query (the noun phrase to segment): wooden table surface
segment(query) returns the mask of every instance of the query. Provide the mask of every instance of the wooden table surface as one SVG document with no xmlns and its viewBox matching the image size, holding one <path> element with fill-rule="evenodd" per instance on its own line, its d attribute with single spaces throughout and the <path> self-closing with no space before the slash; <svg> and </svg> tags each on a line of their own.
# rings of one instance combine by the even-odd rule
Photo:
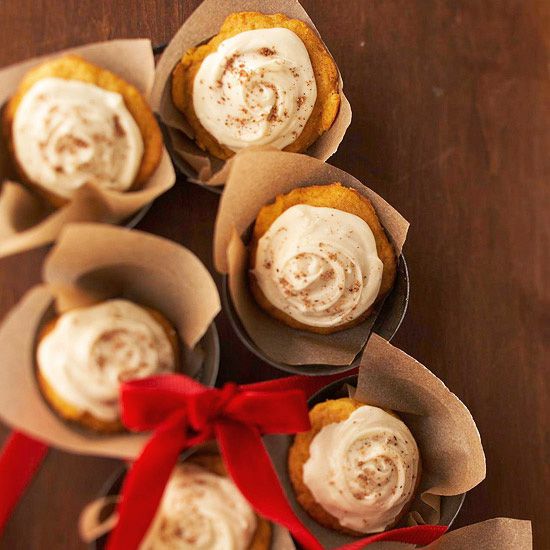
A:
<svg viewBox="0 0 550 550">
<path fill-rule="evenodd" d="M 369 0 L 325 1 L 303 0 L 339 65 L 353 110 L 353 123 L 332 162 L 373 187 L 412 223 L 405 249 L 412 282 L 410 308 L 395 343 L 427 365 L 467 404 L 477 422 L 487 456 L 488 478 L 469 494 L 456 526 L 503 515 L 534 520 L 535 549 L 550 545 L 549 390 L 548 316 L 550 267 L 547 256 L 550 243 L 548 186 L 550 131 L 548 59 L 550 11 L 547 0 Z M 129 0 L 114 2 L 106 0 L 1 0 L 0 5 L 0 67 L 28 57 L 94 41 L 122 37 L 150 37 L 155 45 L 168 41 L 199 1 Z M 0 547 L 10 549 L 81 548 L 75 523 L 83 505 L 94 498 L 107 477 L 119 464 L 113 460 L 80 457 L 52 451 L 7 525 Z M 218 196 L 180 179 L 172 190 L 158 200 L 138 228 L 173 239 L 189 247 L 212 269 L 210 242 Z M 246 382 L 280 375 L 256 359 L 238 342 L 222 312 L 217 321 L 222 349 L 220 383 L 230 379 Z M 45 249 L 0 260 L 0 316 L 4 315 L 38 279 Z M 1 428 L 0 439 L 9 432 Z"/>
</svg>

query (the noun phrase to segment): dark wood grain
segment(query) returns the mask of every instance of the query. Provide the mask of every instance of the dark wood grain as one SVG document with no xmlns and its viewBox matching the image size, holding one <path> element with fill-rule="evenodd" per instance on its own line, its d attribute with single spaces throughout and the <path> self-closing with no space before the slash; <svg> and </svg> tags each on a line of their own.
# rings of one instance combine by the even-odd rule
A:
<svg viewBox="0 0 550 550">
<path fill-rule="evenodd" d="M 487 455 L 488 479 L 468 496 L 457 526 L 499 516 L 533 519 L 536 549 L 550 543 L 549 505 L 550 479 L 549 442 L 549 318 L 550 240 L 549 207 L 550 85 L 548 74 L 550 11 L 548 1 L 488 0 L 479 3 L 462 0 L 350 0 L 333 2 L 303 1 L 340 66 L 354 114 L 352 125 L 333 162 L 369 184 L 411 220 L 411 230 L 405 249 L 411 273 L 412 293 L 408 315 L 395 343 L 430 367 L 465 401 L 477 421 Z M 145 36 L 160 44 L 169 39 L 198 2 L 80 0 L 74 1 L 1 0 L 0 5 L 0 66 L 38 54 L 101 39 Z M 80 548 L 75 522 L 83 505 L 95 496 L 110 472 L 118 466 L 116 461 L 73 456 L 52 451 L 8 524 L 0 546 L 7 549 Z M 180 180 L 174 189 L 158 200 L 138 228 L 171 238 L 193 249 L 212 269 L 210 241 L 218 199 L 214 194 Z M 279 375 L 243 349 L 222 313 L 218 320 L 223 352 L 220 382 L 232 379 L 246 382 Z M 38 278 L 44 249 L 0 261 L 0 315 L 4 315 Z"/>
</svg>

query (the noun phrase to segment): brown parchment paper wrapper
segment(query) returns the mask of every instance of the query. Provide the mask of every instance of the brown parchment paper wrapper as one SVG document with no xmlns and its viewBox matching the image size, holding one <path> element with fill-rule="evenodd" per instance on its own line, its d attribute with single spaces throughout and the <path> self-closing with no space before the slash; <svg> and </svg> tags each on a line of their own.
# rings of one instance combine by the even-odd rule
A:
<svg viewBox="0 0 550 550">
<path fill-rule="evenodd" d="M 365 403 L 398 412 L 414 436 L 420 450 L 422 465 L 422 476 L 419 491 L 420 498 L 412 505 L 409 520 L 410 524 L 424 523 L 435 524 L 439 522 L 440 497 L 462 494 L 476 486 L 485 478 L 486 470 L 485 456 L 475 422 L 465 405 L 432 373 L 417 361 L 377 335 L 373 333 L 364 351 L 359 369 L 358 384 L 353 398 Z"/>
<path fill-rule="evenodd" d="M 104 190 L 92 185 L 86 185 L 77 191 L 70 203 L 56 211 L 36 194 L 25 187 L 14 182 L 17 178 L 13 171 L 4 140 L 0 138 L 0 181 L 13 180 L 4 183 L 0 195 L 0 257 L 34 248 L 54 241 L 64 224 L 76 221 L 93 221 L 111 223 L 120 223 L 171 187 L 175 181 L 175 172 L 165 148 L 159 166 L 153 175 L 141 189 L 124 193 Z M 26 72 L 38 64 L 67 53 L 75 53 L 95 64 L 111 71 L 135 86 L 147 99 L 150 95 L 154 77 L 154 59 L 150 39 L 128 39 L 96 43 L 69 49 L 29 60 L 0 70 L 0 107 L 12 96 Z"/>
<path fill-rule="evenodd" d="M 166 126 L 173 153 L 182 160 L 178 164 L 192 182 L 216 186 L 225 183 L 222 174 L 215 174 L 223 167 L 223 162 L 208 154 L 197 146 L 193 138 L 193 132 L 184 115 L 174 107 L 171 96 L 171 75 L 174 68 L 188 49 L 208 40 L 219 32 L 222 23 L 229 14 L 244 11 L 255 11 L 267 14 L 282 13 L 292 18 L 302 20 L 319 34 L 308 14 L 297 0 L 204 0 L 200 6 L 194 11 L 175 35 L 164 52 L 157 66 L 151 100 L 152 107 L 159 115 Z M 351 122 L 351 107 L 343 91 L 343 83 L 340 76 L 340 91 L 341 103 L 338 115 L 331 128 L 316 140 L 305 153 L 320 160 L 326 160 L 335 153 Z"/>
<path fill-rule="evenodd" d="M 196 256 L 178 244 L 146 233 L 98 224 L 71 224 L 64 229 L 56 245 L 46 259 L 43 271 L 44 284 L 32 288 L 7 316 L 0 327 L 0 354 L 3 358 L 0 373 L 0 418 L 9 426 L 39 439 L 52 446 L 76 453 L 126 458 L 132 458 L 138 455 L 147 438 L 145 434 L 95 435 L 65 421 L 50 409 L 40 392 L 35 377 L 35 350 L 37 333 L 43 322 L 48 320 L 53 314 L 114 297 L 123 297 L 158 310 L 170 320 L 178 332 L 184 349 L 183 373 L 194 375 L 202 362 L 202 351 L 195 346 L 220 310 L 220 301 L 214 281 L 207 270 Z"/>
<path fill-rule="evenodd" d="M 371 201 L 399 256 L 409 227 L 408 222 L 382 198 L 346 172 L 306 155 L 264 149 L 243 151 L 236 155 L 228 172 L 226 185 L 220 204 L 216 221 L 214 241 L 214 259 L 217 270 L 228 275 L 230 293 L 233 304 L 249 336 L 260 349 L 273 360 L 291 365 L 349 365 L 365 344 L 372 326 L 368 321 L 350 329 L 328 335 L 321 335 L 293 329 L 274 319 L 260 308 L 249 291 L 247 274 L 248 266 L 248 252 L 241 236 L 254 221 L 261 207 L 273 201 L 277 195 L 286 193 L 295 188 L 339 182 L 356 190 Z"/>
<path fill-rule="evenodd" d="M 427 550 L 533 550 L 531 521 L 508 518 L 496 518 L 463 527 L 449 532 L 427 546 L 421 547 Z M 372 545 L 372 550 L 413 550 L 418 547 L 412 544 L 386 542 Z"/>
<path fill-rule="evenodd" d="M 431 550 L 533 550 L 531 521 L 508 518 L 494 518 L 449 532 L 439 539 L 425 548 Z"/>
</svg>

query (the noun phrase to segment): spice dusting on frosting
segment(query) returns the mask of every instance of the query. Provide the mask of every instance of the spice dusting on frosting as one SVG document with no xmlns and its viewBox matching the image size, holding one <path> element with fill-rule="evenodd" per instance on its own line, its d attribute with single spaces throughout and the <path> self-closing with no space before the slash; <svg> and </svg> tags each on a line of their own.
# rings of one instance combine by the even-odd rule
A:
<svg viewBox="0 0 550 550">
<path fill-rule="evenodd" d="M 276 50 L 273 48 L 264 47 L 259 50 L 259 52 L 260 54 L 267 57 L 272 56 L 276 54 Z"/>
<path fill-rule="evenodd" d="M 337 518 L 342 526 L 364 533 L 372 533 L 382 531 L 394 522 L 415 492 L 419 462 L 419 451 L 412 435 L 403 421 L 379 408 L 365 405 L 355 410 L 345 421 L 327 425 L 315 436 L 310 446 L 310 456 L 304 467 L 304 481 L 316 500 L 328 513 Z"/>
<path fill-rule="evenodd" d="M 254 511 L 230 479 L 210 472 L 195 464 L 183 463 L 176 467 L 167 485 L 154 522 L 142 545 L 140 550 L 168 550 L 176 548 L 188 548 L 196 550 L 248 550 L 252 541 L 257 523 Z"/>
<path fill-rule="evenodd" d="M 91 183 L 103 188 L 121 191 L 127 190 L 132 184 L 139 168 L 143 153 L 143 139 L 135 121 L 127 109 L 121 95 L 84 82 L 57 78 L 45 78 L 35 83 L 25 94 L 15 114 L 12 130 L 15 155 L 19 164 L 31 180 L 58 195 L 69 199 L 82 184 Z"/>
<path fill-rule="evenodd" d="M 303 205 L 295 205 L 282 213 L 258 242 L 254 275 L 259 286 L 270 303 L 293 318 L 307 325 L 321 327 L 339 326 L 356 318 L 366 311 L 376 300 L 381 282 L 383 265 L 377 254 L 374 237 L 367 223 L 359 217 L 336 209 Z"/>
<path fill-rule="evenodd" d="M 293 142 L 302 131 L 313 109 L 317 94 L 314 74 L 307 50 L 296 34 L 284 27 L 246 31 L 222 42 L 216 51 L 204 59 L 194 80 L 193 99 L 194 110 L 201 124 L 222 144 L 235 151 L 251 145 L 270 144 L 281 149 Z"/>
<path fill-rule="evenodd" d="M 115 136 L 120 137 L 124 137 L 126 134 L 126 132 L 121 124 L 120 119 L 118 115 L 114 115 L 113 118 L 113 124 L 115 131 Z"/>
<path fill-rule="evenodd" d="M 144 308 L 125 300 L 110 300 L 94 306 L 72 310 L 62 315 L 51 332 L 40 342 L 37 353 L 38 367 L 42 375 L 64 400 L 102 420 L 111 421 L 119 417 L 118 395 L 120 382 L 173 371 L 175 366 L 174 352 L 162 326 Z"/>
</svg>

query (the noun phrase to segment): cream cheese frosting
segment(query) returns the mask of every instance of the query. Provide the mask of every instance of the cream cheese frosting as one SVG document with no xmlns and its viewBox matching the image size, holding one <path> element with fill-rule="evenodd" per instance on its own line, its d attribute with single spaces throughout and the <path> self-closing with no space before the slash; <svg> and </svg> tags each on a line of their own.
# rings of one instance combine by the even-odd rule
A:
<svg viewBox="0 0 550 550">
<path fill-rule="evenodd" d="M 124 191 L 130 188 L 140 167 L 144 148 L 142 136 L 134 119 L 126 107 L 122 96 L 89 83 L 52 77 L 39 80 L 25 94 L 15 114 L 12 129 L 12 138 L 17 162 L 31 181 L 64 198 L 71 198 L 76 189 L 87 183 L 92 183 L 104 189 Z"/>
<path fill-rule="evenodd" d="M 201 550 L 248 550 L 256 529 L 257 519 L 251 507 L 230 479 L 210 472 L 196 465 L 183 463 L 176 467 L 167 485 L 155 520 L 149 533 L 141 546 L 140 550 L 182 550 L 186 549 Z"/>
<path fill-rule="evenodd" d="M 305 45 L 295 33 L 285 28 L 272 28 L 245 31 L 221 42 L 217 50 L 204 59 L 195 77 L 193 85 L 193 104 L 195 112 L 202 126 L 223 145 L 234 151 L 253 145 L 270 145 L 282 149 L 296 140 L 301 133 L 313 110 L 317 95 L 317 89 L 313 68 Z"/>
<path fill-rule="evenodd" d="M 419 451 L 413 436 L 405 424 L 399 419 L 379 408 L 366 405 L 357 409 L 344 421 L 324 426 L 311 442 L 309 458 L 303 467 L 303 479 L 316 501 L 344 527 L 363 533 L 374 533 L 382 531 L 392 524 L 412 497 L 416 486 L 419 473 Z"/>
<path fill-rule="evenodd" d="M 74 309 L 63 314 L 59 317 L 52 331 L 40 341 L 37 351 L 37 362 L 40 373 L 62 399 L 83 411 L 87 411 L 97 418 L 106 421 L 116 421 L 119 417 L 119 385 L 125 381 L 173 371 L 175 367 L 174 351 L 163 327 L 143 308 L 128 300 L 109 300 L 94 306 Z"/>
<path fill-rule="evenodd" d="M 253 273 L 260 288 L 270 303 L 299 322 L 316 327 L 334 327 L 350 322 L 365 312 L 376 301 L 382 280 L 383 264 L 377 254 L 375 238 L 368 224 L 358 216 L 332 208 L 303 205 L 295 205 L 284 211 L 273 223 L 265 234 L 259 239 Z"/>
</svg>

